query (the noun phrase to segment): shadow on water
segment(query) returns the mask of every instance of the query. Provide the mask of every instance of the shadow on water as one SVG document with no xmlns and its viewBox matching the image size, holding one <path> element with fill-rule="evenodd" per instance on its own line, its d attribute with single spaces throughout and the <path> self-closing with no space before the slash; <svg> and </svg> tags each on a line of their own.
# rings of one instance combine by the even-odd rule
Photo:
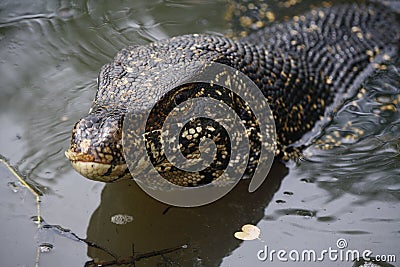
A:
<svg viewBox="0 0 400 267">
<path fill-rule="evenodd" d="M 100 205 L 91 217 L 87 233 L 88 240 L 94 242 L 121 257 L 131 257 L 133 245 L 135 253 L 140 253 L 187 244 L 188 248 L 174 254 L 167 254 L 166 258 L 156 257 L 151 259 L 143 260 L 151 266 L 164 263 L 159 266 L 218 266 L 224 257 L 229 254 L 242 243 L 234 237 L 234 233 L 240 230 L 244 224 L 257 224 L 264 216 L 264 211 L 274 194 L 278 189 L 282 179 L 288 172 L 282 163 L 275 163 L 263 185 L 253 193 L 248 192 L 249 179 L 242 181 L 228 194 L 218 201 L 205 206 L 193 208 L 184 208 L 170 207 L 153 199 L 145 193 L 133 181 L 125 181 L 106 185 L 102 192 Z M 111 223 L 111 217 L 118 214 L 133 216 L 132 222 L 122 225 Z M 105 260 L 111 257 L 97 248 L 89 248 L 88 254 L 91 258 Z"/>
</svg>

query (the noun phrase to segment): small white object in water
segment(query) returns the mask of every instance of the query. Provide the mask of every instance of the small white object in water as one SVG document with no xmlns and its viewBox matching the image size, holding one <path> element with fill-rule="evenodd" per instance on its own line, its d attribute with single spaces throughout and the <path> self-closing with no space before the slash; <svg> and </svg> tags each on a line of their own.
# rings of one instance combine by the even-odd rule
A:
<svg viewBox="0 0 400 267">
<path fill-rule="evenodd" d="M 251 240 L 258 239 L 260 235 L 260 229 L 256 226 L 249 224 L 247 224 L 242 227 L 242 231 L 239 232 L 235 232 L 234 236 L 238 239 L 243 240 Z"/>
<path fill-rule="evenodd" d="M 129 223 L 133 221 L 133 217 L 129 215 L 123 214 L 118 214 L 111 217 L 111 221 L 112 223 L 120 225 Z"/>
<path fill-rule="evenodd" d="M 41 253 L 46 253 L 50 252 L 53 248 L 53 245 L 49 243 L 43 243 L 41 244 L 40 244 L 39 248 Z"/>
<path fill-rule="evenodd" d="M 23 185 L 19 182 L 8 182 L 7 184 L 10 189 L 15 193 L 19 192 L 21 188 Z"/>
</svg>

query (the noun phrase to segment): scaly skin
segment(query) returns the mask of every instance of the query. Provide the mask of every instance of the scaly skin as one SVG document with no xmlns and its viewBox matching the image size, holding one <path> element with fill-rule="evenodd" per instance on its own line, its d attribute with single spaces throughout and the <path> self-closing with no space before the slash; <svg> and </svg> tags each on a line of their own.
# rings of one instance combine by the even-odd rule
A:
<svg viewBox="0 0 400 267">
<path fill-rule="evenodd" d="M 97 93 L 89 114 L 78 122 L 73 129 L 71 145 L 66 155 L 71 161 L 75 169 L 87 178 L 107 182 L 130 176 L 126 167 L 121 140 L 123 117 L 131 109 L 150 109 L 161 97 L 167 93 L 160 82 L 166 77 L 162 70 L 177 63 L 201 61 L 222 63 L 241 71 L 257 85 L 267 99 L 274 115 L 278 139 L 277 155 L 286 159 L 296 155 L 298 142 L 303 135 L 311 131 L 322 118 L 328 118 L 328 112 L 340 105 L 346 97 L 351 96 L 352 88 L 357 88 L 365 76 L 373 72 L 373 63 L 379 63 L 397 53 L 400 26 L 397 14 L 393 13 L 386 6 L 372 5 L 348 5 L 314 10 L 303 16 L 294 17 L 291 21 L 266 28 L 237 41 L 225 37 L 205 34 L 196 34 L 180 36 L 142 46 L 132 46 L 120 51 L 112 62 L 103 66 L 100 72 Z M 257 164 L 256 159 L 247 166 Z"/>
</svg>

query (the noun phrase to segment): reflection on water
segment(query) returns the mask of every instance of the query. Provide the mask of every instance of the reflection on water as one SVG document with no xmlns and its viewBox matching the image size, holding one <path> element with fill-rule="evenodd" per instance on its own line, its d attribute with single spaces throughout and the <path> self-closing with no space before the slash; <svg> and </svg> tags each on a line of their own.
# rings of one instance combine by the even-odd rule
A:
<svg viewBox="0 0 400 267">
<path fill-rule="evenodd" d="M 245 191 L 247 182 L 243 182 L 222 200 L 208 206 L 192 209 L 169 208 L 149 198 L 130 182 L 106 185 L 86 180 L 73 172 L 63 153 L 68 144 L 73 124 L 88 111 L 96 89 L 96 77 L 101 66 L 110 61 L 117 51 L 128 45 L 141 44 L 175 35 L 196 32 L 232 33 L 229 27 L 241 31 L 238 23 L 227 24 L 222 15 L 227 5 L 222 1 L 81 1 L 1 1 L 0 6 L 0 153 L 44 191 L 41 213 L 48 223 L 61 225 L 88 239 L 108 248 L 121 257 L 132 255 L 132 243 L 137 253 L 172 247 L 186 243 L 190 244 L 189 249 L 139 262 L 137 266 L 175 266 L 178 262 L 185 266 L 263 266 L 267 263 L 257 261 L 256 252 L 267 243 L 271 248 L 300 249 L 333 247 L 339 237 L 346 238 L 351 248 L 370 249 L 376 254 L 395 254 L 400 258 L 397 248 L 399 240 L 400 162 L 399 61 L 371 78 L 366 85 L 366 95 L 355 103 L 349 102 L 336 116 L 321 138 L 325 144 L 331 141 L 327 136 L 332 136 L 341 141 L 340 145 L 328 150 L 321 150 L 317 144 L 307 150 L 307 159 L 298 163 L 289 163 L 289 171 L 277 163 L 262 189 L 250 195 Z M 30 216 L 35 215 L 34 209 L 18 211 L 24 201 L 32 205 L 30 197 L 15 194 L 7 184 L 13 179 L 0 170 L 3 194 L 2 210 L 8 214 L 0 221 L 5 237 L 0 254 L 4 266 L 34 265 L 35 243 L 30 232 L 12 230 L 11 226 L 23 229 L 31 226 Z M 40 266 L 81 266 L 91 258 L 108 258 L 101 251 L 62 237 L 50 237 L 54 249 L 40 258 Z M 311 3 L 319 5 L 320 1 L 303 0 L 286 10 L 285 3 L 296 2 L 270 0 L 267 11 L 276 11 L 276 20 L 308 8 Z M 261 229 L 261 240 L 241 243 L 232 236 L 246 223 L 257 224 Z M 124 214 L 132 216 L 133 221 L 122 225 L 110 223 L 113 215 Z M 332 263 L 327 266 L 351 266 L 351 263 Z M 25 252 L 26 258 L 14 254 L 18 251 Z M 22 240 L 11 246 L 12 240 Z"/>
<path fill-rule="evenodd" d="M 248 193 L 248 181 L 241 183 L 219 201 L 205 206 L 194 208 L 181 208 L 169 207 L 149 197 L 132 181 L 106 185 L 102 193 L 100 205 L 93 214 L 88 229 L 88 239 L 103 247 L 107 248 L 121 257 L 128 257 L 132 255 L 132 248 L 134 244 L 134 252 L 140 253 L 188 244 L 188 248 L 178 253 L 166 256 L 168 260 L 158 257 L 147 260 L 148 266 L 155 266 L 159 263 L 173 262 L 172 266 L 218 266 L 223 257 L 239 246 L 241 242 L 233 237 L 233 233 L 239 229 L 245 224 L 250 223 L 256 224 L 264 215 L 264 210 L 280 184 L 281 180 L 287 172 L 282 164 L 275 164 L 269 175 L 269 183 L 264 183 L 262 187 L 253 194 Z M 111 222 L 111 217 L 117 214 L 127 214 L 133 217 L 132 222 L 124 225 L 118 225 Z M 89 248 L 88 255 L 93 258 L 108 259 L 100 249 Z"/>
</svg>

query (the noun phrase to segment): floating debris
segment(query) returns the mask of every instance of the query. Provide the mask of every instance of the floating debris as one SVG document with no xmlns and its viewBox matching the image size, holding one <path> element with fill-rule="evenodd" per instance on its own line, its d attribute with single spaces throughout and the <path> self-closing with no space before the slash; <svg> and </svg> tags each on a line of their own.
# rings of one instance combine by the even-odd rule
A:
<svg viewBox="0 0 400 267">
<path fill-rule="evenodd" d="M 30 218 L 34 223 L 40 227 L 41 223 L 44 221 L 42 217 L 38 216 L 31 216 Z"/>
<path fill-rule="evenodd" d="M 133 221 L 133 217 L 129 215 L 123 214 L 118 214 L 111 217 L 111 221 L 112 223 L 120 225 L 129 223 Z"/>
<path fill-rule="evenodd" d="M 15 193 L 19 192 L 21 188 L 23 185 L 19 182 L 8 182 L 7 185 L 11 190 Z"/>
<path fill-rule="evenodd" d="M 239 232 L 235 232 L 234 236 L 238 239 L 243 240 L 251 240 L 258 239 L 260 235 L 260 229 L 256 226 L 249 224 L 245 224 L 247 225 L 242 226 L 241 230 L 243 230 Z"/>
<path fill-rule="evenodd" d="M 47 253 L 51 251 L 52 250 L 54 246 L 52 244 L 48 243 L 43 243 L 39 245 L 40 252 L 43 253 Z"/>
</svg>

